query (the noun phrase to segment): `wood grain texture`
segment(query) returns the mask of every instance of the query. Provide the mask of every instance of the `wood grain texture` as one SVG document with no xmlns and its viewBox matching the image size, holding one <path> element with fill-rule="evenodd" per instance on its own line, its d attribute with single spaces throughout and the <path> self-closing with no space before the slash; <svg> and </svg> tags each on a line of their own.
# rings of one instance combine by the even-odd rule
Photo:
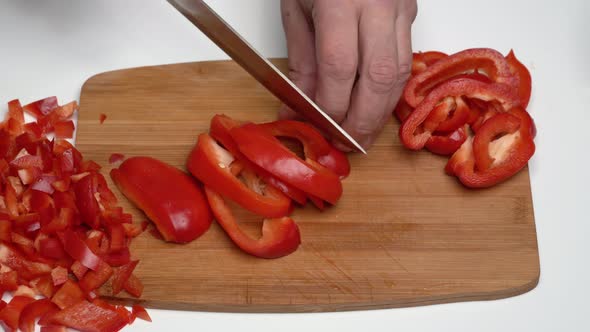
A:
<svg viewBox="0 0 590 332">
<path fill-rule="evenodd" d="M 398 123 L 392 119 L 367 156 L 351 155 L 352 175 L 344 181 L 344 196 L 338 205 L 321 214 L 310 205 L 295 210 L 294 217 L 301 229 L 302 244 L 295 253 L 285 258 L 270 260 L 254 258 L 238 250 L 215 222 L 207 233 L 193 243 L 182 245 L 164 243 L 145 232 L 132 243 L 132 254 L 142 260 L 136 271 L 146 286 L 141 302 L 148 307 L 215 311 L 270 312 L 332 311 L 411 306 L 460 301 L 498 299 L 523 293 L 537 286 L 540 271 L 528 169 L 524 170 L 509 181 L 490 189 L 473 191 L 463 188 L 455 179 L 444 174 L 443 169 L 447 159 L 427 152 L 410 152 L 402 147 L 397 137 Z M 85 156 L 102 164 L 105 176 L 110 169 L 107 160 L 111 153 L 118 152 L 127 156 L 150 155 L 183 169 L 185 160 L 199 133 L 207 130 L 211 117 L 217 113 L 225 113 L 238 119 L 260 122 L 274 119 L 279 102 L 232 61 L 218 61 L 139 68 L 105 73 L 90 78 L 82 88 L 77 145 Z M 240 210 L 235 211 L 247 230 L 255 234 L 260 227 L 261 219 Z M 146 218 L 115 190 L 124 208 L 133 214 L 136 223 Z M 126 303 L 134 300 L 121 293 L 116 299 Z M 108 116 L 103 125 L 99 124 L 100 112 Z M 285 70 L 286 61 L 276 60 L 279 66 Z M 105 286 L 103 293 L 108 296 L 110 290 Z"/>
</svg>

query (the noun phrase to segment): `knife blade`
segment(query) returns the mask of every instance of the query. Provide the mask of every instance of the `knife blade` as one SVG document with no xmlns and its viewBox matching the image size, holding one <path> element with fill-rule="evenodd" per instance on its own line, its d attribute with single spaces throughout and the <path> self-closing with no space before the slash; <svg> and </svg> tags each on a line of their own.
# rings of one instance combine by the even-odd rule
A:
<svg viewBox="0 0 590 332">
<path fill-rule="evenodd" d="M 202 0 L 167 0 L 170 4 L 182 14 L 237 63 L 286 105 L 300 114 L 309 121 L 341 142 L 353 149 L 366 154 L 362 146 L 357 142 L 329 116 L 324 112 L 291 81 L 269 61 L 260 55 L 257 51 Z"/>
</svg>

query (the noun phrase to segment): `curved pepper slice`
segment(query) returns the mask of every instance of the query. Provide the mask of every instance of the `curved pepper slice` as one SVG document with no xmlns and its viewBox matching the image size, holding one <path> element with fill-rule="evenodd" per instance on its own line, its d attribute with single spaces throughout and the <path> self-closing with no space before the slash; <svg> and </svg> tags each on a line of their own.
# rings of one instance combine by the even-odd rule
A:
<svg viewBox="0 0 590 332">
<path fill-rule="evenodd" d="M 447 54 L 437 51 L 428 51 L 426 52 L 418 52 L 413 54 L 413 59 L 412 64 L 411 75 L 414 76 L 426 70 L 430 66 L 439 60 L 448 56 Z"/>
<path fill-rule="evenodd" d="M 49 312 L 58 310 L 58 308 L 51 300 L 46 298 L 37 300 L 25 306 L 22 311 L 19 318 L 19 328 L 24 332 L 31 332 L 35 331 L 35 319 L 40 317 L 44 315 Z"/>
<path fill-rule="evenodd" d="M 526 109 L 529 103 L 531 94 L 531 90 L 532 80 L 531 75 L 529 71 L 516 57 L 512 49 L 506 57 L 506 59 L 510 67 L 511 72 L 518 77 L 519 81 L 519 85 L 518 89 L 521 102 L 521 106 Z"/>
<path fill-rule="evenodd" d="M 467 133 L 468 129 L 466 124 L 453 132 L 449 134 L 445 135 L 432 135 L 427 142 L 425 146 L 428 150 L 436 154 L 443 155 L 451 155 L 460 148 L 467 138 Z"/>
<path fill-rule="evenodd" d="M 316 166 L 312 163 L 307 162 L 301 159 L 286 147 L 278 140 L 256 125 L 252 124 L 247 124 L 231 130 L 231 134 L 237 144 L 241 152 L 250 160 L 283 181 L 309 194 L 324 200 L 334 205 L 342 195 L 342 185 L 337 175 L 323 167 Z"/>
<path fill-rule="evenodd" d="M 244 124 L 227 116 L 218 114 L 212 118 L 210 128 L 210 136 L 220 143 L 224 147 L 233 155 L 235 159 L 239 160 L 244 166 L 253 170 L 268 184 L 276 188 L 299 204 L 304 205 L 307 199 L 307 195 L 302 191 L 279 180 L 275 177 L 246 158 L 239 150 L 230 133 L 230 129 Z"/>
<path fill-rule="evenodd" d="M 457 75 L 477 69 L 483 71 L 489 76 L 492 81 L 509 85 L 513 87 L 518 87 L 518 79 L 513 75 L 507 62 L 503 55 L 492 49 L 480 48 L 478 49 L 468 49 L 443 58 L 435 62 L 424 71 L 415 76 L 409 80 L 404 90 L 404 96 L 408 104 L 413 107 L 417 107 L 420 102 L 424 99 L 429 90 L 441 83 Z"/>
<path fill-rule="evenodd" d="M 439 102 L 448 96 L 455 97 L 465 96 L 469 98 L 476 98 L 486 101 L 497 100 L 503 108 L 507 110 L 518 105 L 520 102 L 519 98 L 512 87 L 504 84 L 491 83 L 489 84 L 467 78 L 463 78 L 448 81 L 442 84 L 430 92 L 424 100 L 420 104 L 410 115 L 402 125 L 399 132 L 402 143 L 409 149 L 416 150 L 422 149 L 433 133 L 425 129 L 422 133 L 417 133 L 417 130 L 423 123 Z"/>
<path fill-rule="evenodd" d="M 259 215 L 270 218 L 276 218 L 288 215 L 291 207 L 291 200 L 272 186 L 267 186 L 258 192 L 250 188 L 230 171 L 230 167 L 235 159 L 228 151 L 224 149 L 212 138 L 208 134 L 204 133 L 199 135 L 197 143 L 189 155 L 187 162 L 187 168 L 192 175 L 209 187 L 234 201 L 246 209 Z"/>
<path fill-rule="evenodd" d="M 189 242 L 197 238 L 207 231 L 211 223 L 212 217 L 202 190 L 192 178 L 178 169 L 158 160 L 148 157 L 133 157 L 124 161 L 119 167 L 112 170 L 110 174 L 114 182 L 124 195 L 145 212 L 149 219 L 154 222 L 158 230 L 166 241 L 182 243 Z"/>
<path fill-rule="evenodd" d="M 214 215 L 216 219 L 228 235 L 237 246 L 245 252 L 254 256 L 262 258 L 278 258 L 289 254 L 295 251 L 298 247 L 300 243 L 300 234 L 299 229 L 295 222 L 289 217 L 284 217 L 276 219 L 264 219 L 262 229 L 262 237 L 258 239 L 253 239 L 242 231 L 236 221 L 234 216 L 222 197 L 210 188 L 205 187 L 205 192 Z"/>
<path fill-rule="evenodd" d="M 342 178 L 348 177 L 350 170 L 350 165 L 345 154 L 335 148 L 321 135 L 319 131 L 309 124 L 300 121 L 288 120 L 280 120 L 271 122 L 257 125 L 273 136 L 278 137 L 284 137 L 296 139 L 303 145 L 304 154 L 307 159 L 315 161 L 327 168 Z"/>
<path fill-rule="evenodd" d="M 510 110 L 510 114 L 520 119 L 520 125 L 517 131 L 511 134 L 505 135 L 487 144 L 482 144 L 482 147 L 487 145 L 488 150 L 493 160 L 492 164 L 485 170 L 477 170 L 473 141 L 478 140 L 487 141 L 487 137 L 491 137 L 491 132 L 510 132 L 510 129 L 499 130 L 502 123 L 498 123 L 504 113 L 498 114 L 486 121 L 475 137 L 469 137 L 461 147 L 450 159 L 445 168 L 447 174 L 457 176 L 464 185 L 471 188 L 486 188 L 506 180 L 523 169 L 536 150 L 532 135 L 533 129 L 533 122 L 528 113 L 519 106 Z"/>
<path fill-rule="evenodd" d="M 494 163 L 495 159 L 494 157 L 490 156 L 490 145 L 495 138 L 500 136 L 514 134 L 519 129 L 521 120 L 519 118 L 509 113 L 499 113 L 484 122 L 479 131 L 475 134 L 473 144 L 473 149 L 475 161 L 475 166 L 478 171 L 485 171 Z"/>
</svg>

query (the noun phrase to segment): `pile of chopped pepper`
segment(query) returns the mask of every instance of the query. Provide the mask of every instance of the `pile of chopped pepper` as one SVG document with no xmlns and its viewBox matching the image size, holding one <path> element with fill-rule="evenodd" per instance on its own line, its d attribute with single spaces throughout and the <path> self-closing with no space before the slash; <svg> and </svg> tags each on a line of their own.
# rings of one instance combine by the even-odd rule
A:
<svg viewBox="0 0 590 332">
<path fill-rule="evenodd" d="M 471 188 L 483 188 L 493 186 L 508 179 L 525 167 L 535 151 L 534 137 L 536 133 L 534 122 L 526 109 L 531 96 L 531 76 L 528 70 L 516 57 L 512 51 L 505 57 L 500 53 L 490 48 L 466 49 L 450 56 L 436 51 L 413 54 L 412 74 L 404 90 L 403 96 L 393 112 L 401 123 L 399 135 L 404 146 L 413 150 L 427 149 L 436 154 L 451 156 L 445 168 L 446 173 L 457 177 L 462 184 Z"/>
<path fill-rule="evenodd" d="M 115 196 L 109 189 L 97 163 L 84 159 L 81 154 L 67 139 L 72 137 L 75 128 L 71 117 L 78 108 L 76 101 L 60 106 L 54 96 L 22 106 L 18 99 L 9 102 L 7 116 L 0 126 L 0 295 L 10 291 L 12 298 L 8 303 L 0 300 L 0 322 L 6 330 L 34 331 L 37 318 L 42 331 L 65 331 L 67 327 L 85 331 L 117 331 L 138 318 L 150 320 L 149 315 L 141 306 L 133 306 L 131 313 L 123 306 L 112 305 L 98 298 L 98 288 L 110 282 L 113 295 L 123 291 L 140 298 L 143 286 L 133 272 L 139 261 L 130 259 L 129 242 L 145 229 L 145 225 L 133 224 L 131 215 L 124 213 Z M 25 112 L 36 120 L 25 124 Z"/>
</svg>

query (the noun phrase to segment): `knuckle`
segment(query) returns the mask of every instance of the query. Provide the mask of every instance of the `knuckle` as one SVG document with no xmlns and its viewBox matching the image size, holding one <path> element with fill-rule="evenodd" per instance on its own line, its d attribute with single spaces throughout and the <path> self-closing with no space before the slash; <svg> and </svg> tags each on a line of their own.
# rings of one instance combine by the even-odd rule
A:
<svg viewBox="0 0 590 332">
<path fill-rule="evenodd" d="M 399 71 L 396 65 L 396 60 L 389 56 L 385 56 L 383 57 L 378 57 L 371 61 L 367 70 L 367 77 L 370 83 L 370 88 L 376 92 L 383 93 L 390 92 L 399 79 Z"/>
<path fill-rule="evenodd" d="M 350 54 L 341 46 L 334 46 L 332 47 L 326 47 L 326 51 L 322 52 L 319 57 L 318 64 L 319 70 L 321 74 L 338 81 L 345 81 L 352 80 L 355 78 L 357 71 L 357 61 L 354 55 Z"/>
<path fill-rule="evenodd" d="M 288 75 L 289 78 L 294 82 L 300 82 L 315 78 L 315 71 L 311 70 L 300 70 L 302 69 L 291 67 L 293 68 L 289 68 Z"/>
</svg>

